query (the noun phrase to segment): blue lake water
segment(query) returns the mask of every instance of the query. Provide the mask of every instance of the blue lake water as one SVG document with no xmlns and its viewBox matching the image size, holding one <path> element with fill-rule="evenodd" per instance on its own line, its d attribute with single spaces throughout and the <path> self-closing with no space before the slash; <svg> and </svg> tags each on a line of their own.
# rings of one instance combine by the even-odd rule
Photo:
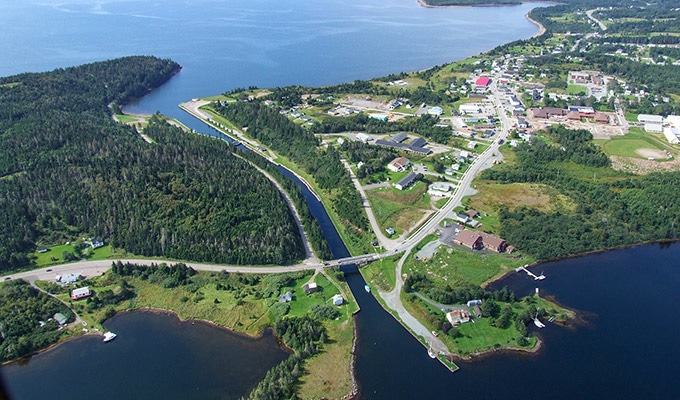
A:
<svg viewBox="0 0 680 400">
<path fill-rule="evenodd" d="M 513 7 L 461 9 L 427 9 L 418 6 L 415 0 L 385 0 L 308 2 L 299 0 L 279 2 L 237 0 L 226 2 L 199 0 L 189 2 L 125 0 L 98 2 L 59 0 L 0 1 L 0 75 L 44 71 L 126 55 L 147 54 L 174 59 L 185 68 L 166 85 L 128 108 L 129 112 L 163 112 L 202 132 L 209 129 L 177 109 L 177 104 L 191 98 L 217 94 L 236 87 L 331 84 L 426 68 L 473 55 L 508 41 L 529 37 L 538 30 L 523 17 L 536 3 Z M 453 374 L 427 356 L 425 349 L 388 315 L 363 288 L 361 275 L 348 271 L 348 280 L 363 310 L 358 315 L 357 375 L 364 399 L 474 398 L 680 398 L 677 360 L 680 354 L 675 337 L 680 324 L 677 316 L 680 244 L 666 246 L 648 245 L 541 265 L 549 279 L 538 283 L 544 295 L 554 295 L 565 304 L 587 312 L 588 325 L 572 330 L 550 325 L 539 333 L 546 343 L 538 356 L 496 355 L 474 363 L 463 362 L 461 371 Z M 124 334 L 109 346 L 89 338 L 68 342 L 22 366 L 3 367 L 2 372 L 18 399 L 83 397 L 111 389 L 114 398 L 235 398 L 245 394 L 269 364 L 263 361 L 259 368 L 242 367 L 250 358 L 274 361 L 285 356 L 270 337 L 252 343 L 211 326 L 183 325 L 171 318 L 132 313 L 112 319 L 110 328 Z M 501 282 L 522 293 L 532 292 L 537 283 L 518 273 Z M 321 222 L 336 258 L 347 253 L 327 222 Z M 76 382 L 80 392 L 50 390 L 48 395 L 37 384 Z M 314 215 L 323 221 L 323 211 L 312 204 Z M 179 334 L 188 331 L 197 341 Z"/>
</svg>

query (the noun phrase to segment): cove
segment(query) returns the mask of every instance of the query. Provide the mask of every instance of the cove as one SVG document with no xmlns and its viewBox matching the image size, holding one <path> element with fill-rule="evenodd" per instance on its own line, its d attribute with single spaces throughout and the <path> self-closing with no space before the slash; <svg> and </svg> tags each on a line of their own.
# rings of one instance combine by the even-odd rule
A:
<svg viewBox="0 0 680 400">
<path fill-rule="evenodd" d="M 133 311 L 115 316 L 105 323 L 106 328 L 116 332 L 118 336 L 113 342 L 103 343 L 100 336 L 85 336 L 65 342 L 47 351 L 20 362 L 3 366 L 3 374 L 12 399 L 66 399 L 95 397 L 101 399 L 167 399 L 171 398 L 194 399 L 236 399 L 247 394 L 265 375 L 268 370 L 289 356 L 289 352 L 280 347 L 269 329 L 257 340 L 201 321 L 180 321 L 174 313 L 145 311 Z"/>
</svg>

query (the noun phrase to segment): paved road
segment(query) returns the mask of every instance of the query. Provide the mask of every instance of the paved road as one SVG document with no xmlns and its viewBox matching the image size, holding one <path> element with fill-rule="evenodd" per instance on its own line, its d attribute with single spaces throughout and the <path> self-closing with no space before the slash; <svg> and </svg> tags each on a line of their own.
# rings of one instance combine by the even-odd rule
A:
<svg viewBox="0 0 680 400">
<path fill-rule="evenodd" d="M 360 194 L 362 202 L 372 229 L 380 245 L 384 247 L 387 251 L 394 249 L 397 245 L 396 241 L 390 239 L 385 236 L 382 231 L 373 212 L 365 190 L 352 170 L 348 162 L 343 158 L 340 159 L 348 172 L 355 187 Z"/>
<path fill-rule="evenodd" d="M 4 276 L 0 278 L 4 281 L 8 276 L 12 279 L 24 279 L 28 281 L 41 280 L 53 280 L 56 275 L 62 275 L 72 273 L 79 273 L 86 277 L 101 275 L 110 269 L 113 261 L 120 261 L 143 265 L 149 265 L 153 263 L 159 264 L 160 263 L 175 264 L 180 261 L 155 259 L 121 259 L 117 260 L 82 261 L 27 271 Z M 266 274 L 319 269 L 324 266 L 321 264 L 301 264 L 288 266 L 255 267 L 184 262 L 188 266 L 196 270 L 217 272 L 222 271 L 248 273 L 259 273 Z"/>
<path fill-rule="evenodd" d="M 598 24 L 601 30 L 605 31 L 607 30 L 607 26 L 602 22 L 598 19 L 593 16 L 593 12 L 597 11 L 597 9 L 592 9 L 594 10 L 588 10 L 586 13 L 589 19 Z"/>
<path fill-rule="evenodd" d="M 400 296 L 403 285 L 403 264 L 413 248 L 429 234 L 433 232 L 453 209 L 462 203 L 462 198 L 475 190 L 471 186 L 472 181 L 477 174 L 484 169 L 491 167 L 494 159 L 501 159 L 502 157 L 498 151 L 499 141 L 507 139 L 511 126 L 511 122 L 501 104 L 501 94 L 496 90 L 496 78 L 492 86 L 494 105 L 501 122 L 501 129 L 496 138 L 487 149 L 476 158 L 461 178 L 459 183 L 449 201 L 412 235 L 393 250 L 393 253 L 404 252 L 396 267 L 396 280 L 394 289 L 389 292 L 378 292 L 388 306 L 397 313 L 400 319 L 415 335 L 423 337 L 425 341 L 429 343 L 434 351 L 448 353 L 448 349 L 441 340 L 430 331 L 419 321 L 405 310 Z"/>
</svg>

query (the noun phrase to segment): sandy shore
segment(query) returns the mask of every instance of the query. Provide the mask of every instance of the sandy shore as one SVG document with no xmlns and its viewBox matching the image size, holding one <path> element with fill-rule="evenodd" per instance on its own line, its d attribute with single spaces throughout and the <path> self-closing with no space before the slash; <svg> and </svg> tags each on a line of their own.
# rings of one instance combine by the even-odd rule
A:
<svg viewBox="0 0 680 400">
<path fill-rule="evenodd" d="M 545 27 L 542 24 L 535 20 L 530 17 L 528 13 L 526 15 L 525 13 L 525 18 L 530 22 L 535 25 L 539 28 L 539 31 L 532 36 L 533 39 L 533 37 L 537 37 L 543 35 L 546 31 Z"/>
</svg>

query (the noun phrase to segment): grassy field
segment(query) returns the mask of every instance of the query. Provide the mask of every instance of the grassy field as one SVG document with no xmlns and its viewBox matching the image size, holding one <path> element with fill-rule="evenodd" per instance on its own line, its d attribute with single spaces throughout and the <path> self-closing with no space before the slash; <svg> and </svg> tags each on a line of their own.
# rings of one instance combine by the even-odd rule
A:
<svg viewBox="0 0 680 400">
<path fill-rule="evenodd" d="M 469 198 L 468 205 L 476 210 L 490 214 L 495 214 L 502 203 L 510 209 L 513 209 L 521 205 L 527 205 L 543 211 L 548 211 L 556 209 L 569 210 L 575 209 L 576 203 L 571 199 L 561 194 L 555 189 L 547 185 L 530 183 L 523 183 L 503 184 L 484 181 L 480 181 L 476 183 L 477 194 Z M 498 227 L 498 222 L 484 217 L 485 221 L 482 221 L 485 227 L 495 232 Z"/>
<path fill-rule="evenodd" d="M 537 338 L 533 336 L 529 338 L 529 345 L 521 347 L 517 343 L 517 339 L 522 335 L 512 326 L 505 329 L 500 329 L 491 325 L 491 320 L 487 318 L 480 318 L 474 323 L 469 323 L 461 324 L 458 329 L 462 337 L 454 338 L 444 335 L 441 339 L 449 346 L 456 349 L 457 354 L 463 357 L 484 351 L 501 348 L 517 348 L 530 349 L 534 347 L 537 342 Z"/>
<path fill-rule="evenodd" d="M 396 270 L 396 265 L 401 256 L 397 255 L 395 256 L 387 257 L 377 261 L 375 261 L 361 268 L 361 272 L 366 282 L 372 286 L 376 286 L 383 291 L 391 291 L 394 287 L 396 280 L 395 272 Z"/>
<path fill-rule="evenodd" d="M 586 86 L 575 84 L 569 84 L 567 87 L 566 92 L 571 95 L 588 94 L 588 90 Z"/>
<path fill-rule="evenodd" d="M 409 274 L 415 271 L 422 272 L 434 282 L 436 286 L 444 287 L 448 285 L 455 287 L 467 284 L 482 285 L 490 280 L 501 276 L 523 265 L 533 263 L 533 259 L 527 256 L 518 257 L 514 255 L 492 253 L 482 254 L 461 248 L 445 245 L 439 247 L 433 258 L 423 261 L 411 257 L 405 262 L 403 271 Z"/>
<path fill-rule="evenodd" d="M 426 192 L 428 186 L 423 182 L 417 182 L 414 186 L 407 190 L 401 191 L 391 187 L 385 187 L 367 191 L 367 196 L 377 220 L 382 229 L 389 227 L 395 228 L 396 236 L 409 229 L 423 216 L 426 211 L 430 209 L 430 199 Z"/>
<path fill-rule="evenodd" d="M 614 137 L 602 144 L 602 148 L 605 153 L 610 156 L 620 156 L 638 158 L 647 158 L 647 157 L 637 152 L 642 149 L 648 149 L 661 151 L 666 150 L 666 146 L 657 139 L 647 134 L 639 133 L 628 133 L 626 136 Z"/>
</svg>

